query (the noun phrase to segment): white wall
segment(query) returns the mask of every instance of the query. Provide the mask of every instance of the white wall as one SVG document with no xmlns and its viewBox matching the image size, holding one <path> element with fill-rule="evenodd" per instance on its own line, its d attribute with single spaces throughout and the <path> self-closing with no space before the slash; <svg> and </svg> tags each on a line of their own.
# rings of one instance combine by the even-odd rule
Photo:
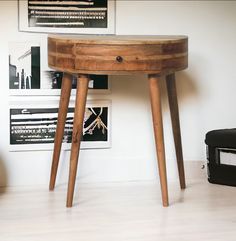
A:
<svg viewBox="0 0 236 241">
<path fill-rule="evenodd" d="M 236 119 L 236 113 L 234 109 L 236 85 L 236 48 L 235 44 L 236 36 L 236 1 L 149 1 L 117 0 L 117 15 L 116 28 L 117 34 L 184 34 L 189 36 L 189 66 L 188 70 L 177 74 L 178 82 L 179 103 L 182 132 L 184 158 L 186 161 L 205 160 L 204 134 L 209 130 L 217 128 L 226 128 L 235 127 Z M 112 93 L 108 98 L 112 99 L 112 148 L 105 150 L 82 150 L 79 165 L 79 181 L 84 182 L 109 181 L 146 180 L 153 179 L 157 177 L 154 143 L 148 94 L 147 83 L 144 76 L 128 77 L 113 77 L 112 86 Z M 17 29 L 17 1 L 11 1 L 0 1 L 0 62 L 1 76 L 0 103 L 1 113 L 0 120 L 1 124 L 0 131 L 0 185 L 24 185 L 47 184 L 49 179 L 49 175 L 52 153 L 47 151 L 37 152 L 23 152 L 13 153 L 8 151 L 9 135 L 8 56 L 8 41 L 42 40 L 47 35 L 39 34 L 19 33 Z M 171 128 L 165 90 L 165 86 L 163 84 L 163 107 L 167 164 L 169 178 L 176 178 L 176 168 Z M 63 152 L 61 161 L 58 183 L 67 182 L 69 152 Z M 106 98 L 106 96 L 97 96 L 93 98 Z"/>
</svg>

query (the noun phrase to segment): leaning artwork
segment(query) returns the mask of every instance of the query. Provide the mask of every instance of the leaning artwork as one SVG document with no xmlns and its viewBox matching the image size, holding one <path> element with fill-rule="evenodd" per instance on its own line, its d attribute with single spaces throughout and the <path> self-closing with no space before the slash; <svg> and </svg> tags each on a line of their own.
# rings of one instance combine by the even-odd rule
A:
<svg viewBox="0 0 236 241">
<path fill-rule="evenodd" d="M 58 108 L 54 107 L 56 104 L 56 100 L 53 104 L 48 102 L 43 104 L 40 100 L 38 103 L 29 103 L 23 102 L 21 103 L 19 102 L 11 104 L 10 111 L 10 151 L 44 150 L 52 150 L 53 146 L 57 123 Z M 82 149 L 93 148 L 110 148 L 110 109 L 111 111 L 110 101 L 89 101 L 86 108 L 83 127 L 83 131 L 81 147 Z M 63 149 L 68 150 L 70 149 L 72 139 L 74 108 L 69 107 L 65 126 L 63 141 Z"/>
<path fill-rule="evenodd" d="M 40 42 L 26 41 L 28 42 L 9 42 L 9 85 L 10 95 L 16 96 L 19 95 L 60 95 L 60 90 L 63 76 L 62 72 L 52 70 L 48 67 L 46 46 L 45 46 Z M 110 92 L 108 76 L 106 75 L 90 75 L 89 88 L 89 94 L 105 94 Z M 77 86 L 77 77 L 75 74 L 72 79 L 72 95 L 74 95 L 76 91 L 75 90 Z"/>
</svg>

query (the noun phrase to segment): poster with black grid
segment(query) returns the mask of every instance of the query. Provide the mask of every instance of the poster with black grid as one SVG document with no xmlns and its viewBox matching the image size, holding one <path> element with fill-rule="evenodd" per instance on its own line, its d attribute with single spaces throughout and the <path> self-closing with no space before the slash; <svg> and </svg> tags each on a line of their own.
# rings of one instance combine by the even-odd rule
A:
<svg viewBox="0 0 236 241">
<path fill-rule="evenodd" d="M 100 34 L 115 34 L 115 1 L 113 0 L 40 0 L 19 0 L 19 30 L 24 31 L 44 32 L 73 33 Z"/>
<path fill-rule="evenodd" d="M 44 150 L 53 150 L 53 146 L 56 129 L 58 112 L 58 108 L 56 108 L 54 104 L 43 105 L 42 102 L 35 103 L 32 107 L 26 103 L 18 103 L 16 104 L 11 104 L 10 111 L 10 124 L 9 128 L 10 132 L 10 151 Z M 108 148 L 110 147 L 110 112 L 111 108 L 110 101 L 89 101 L 86 106 L 83 128 L 81 147 L 83 149 Z M 74 107 L 69 107 L 66 120 L 62 149 L 69 150 L 71 146 L 74 112 Z"/>
</svg>

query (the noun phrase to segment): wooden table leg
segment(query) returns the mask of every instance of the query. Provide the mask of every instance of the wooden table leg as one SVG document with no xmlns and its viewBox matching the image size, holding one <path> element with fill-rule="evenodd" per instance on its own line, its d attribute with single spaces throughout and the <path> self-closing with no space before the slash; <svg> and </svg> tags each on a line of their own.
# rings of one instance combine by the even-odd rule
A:
<svg viewBox="0 0 236 241">
<path fill-rule="evenodd" d="M 160 85 L 160 77 L 156 75 L 149 75 L 148 77 L 149 81 L 149 85 L 151 102 L 152 113 L 154 130 L 155 139 L 157 155 L 160 180 L 163 206 L 168 206 L 168 191 L 167 182 L 166 169 L 165 154 L 164 141 L 163 130 L 162 111 L 161 106 Z"/>
<path fill-rule="evenodd" d="M 88 85 L 89 79 L 87 75 L 81 75 L 78 77 L 77 84 L 76 100 L 75 107 L 73 129 L 72 142 L 70 159 L 69 180 L 68 184 L 67 203 L 67 207 L 72 207 L 73 198 L 77 169 L 79 154 L 81 138 L 82 133 L 83 129 L 84 116 L 86 104 Z"/>
<path fill-rule="evenodd" d="M 52 162 L 51 169 L 51 173 L 49 186 L 49 190 L 53 190 L 55 186 L 56 177 L 58 168 L 59 161 L 62 142 L 64 134 L 64 130 L 66 119 L 70 97 L 72 85 L 72 76 L 66 73 L 64 73 L 62 82 L 61 91 L 60 101 L 58 115 L 57 125 L 54 143 L 54 148 Z"/>
<path fill-rule="evenodd" d="M 181 189 L 185 189 L 186 186 L 185 179 L 184 167 L 182 150 L 181 133 L 180 128 L 179 115 L 178 104 L 176 86 L 175 75 L 174 73 L 166 76 L 166 80 L 168 96 L 169 103 L 171 116 L 173 134 L 174 138 L 175 148 L 177 161 L 179 176 L 180 185 Z"/>
</svg>

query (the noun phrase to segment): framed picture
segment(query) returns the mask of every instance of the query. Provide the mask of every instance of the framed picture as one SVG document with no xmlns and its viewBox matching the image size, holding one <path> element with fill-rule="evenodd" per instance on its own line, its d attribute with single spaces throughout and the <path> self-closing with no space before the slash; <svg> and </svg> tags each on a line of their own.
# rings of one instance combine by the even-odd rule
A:
<svg viewBox="0 0 236 241">
<path fill-rule="evenodd" d="M 9 46 L 9 87 L 11 90 L 32 89 L 40 89 L 41 85 L 40 56 L 40 43 L 31 43 L 10 43 Z"/>
<path fill-rule="evenodd" d="M 10 113 L 10 151 L 46 150 L 53 150 L 54 138 L 56 130 L 58 110 L 58 101 L 44 102 L 30 101 L 11 102 Z M 110 133 L 111 129 L 110 124 L 111 101 L 87 101 L 86 109 L 83 127 L 83 133 L 81 147 L 83 149 L 110 148 Z M 73 109 L 74 104 L 71 103 L 67 115 L 63 140 L 62 149 L 66 150 L 70 150 L 72 137 L 73 124 L 74 108 Z"/>
<path fill-rule="evenodd" d="M 13 42 L 9 43 L 9 83 L 10 95 L 60 95 L 60 91 L 63 74 L 62 72 L 55 71 L 49 68 L 47 62 L 47 49 L 45 41 L 41 41 L 40 43 L 30 42 Z M 90 75 L 89 88 L 89 93 L 105 94 L 110 92 L 110 82 L 107 75 Z M 77 76 L 73 76 L 72 83 L 72 95 L 76 93 Z"/>
<path fill-rule="evenodd" d="M 66 0 L 18 0 L 19 14 L 19 30 L 22 31 L 43 32 L 52 33 L 63 33 L 86 34 L 115 34 L 115 0 L 74 0 L 70 1 Z"/>
</svg>

